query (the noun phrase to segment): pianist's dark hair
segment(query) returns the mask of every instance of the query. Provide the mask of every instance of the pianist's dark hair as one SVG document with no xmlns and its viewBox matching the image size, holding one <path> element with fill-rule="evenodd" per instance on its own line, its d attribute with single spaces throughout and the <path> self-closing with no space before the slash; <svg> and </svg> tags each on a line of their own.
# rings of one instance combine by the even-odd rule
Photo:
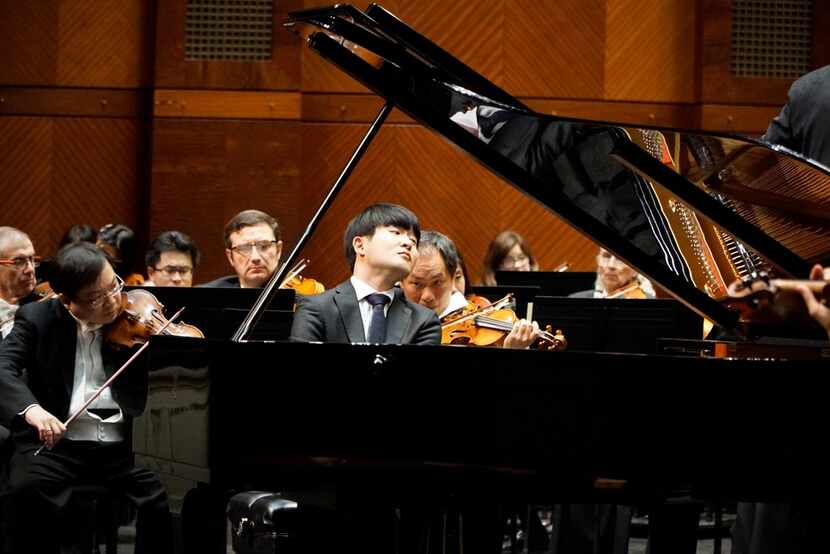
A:
<svg viewBox="0 0 830 554">
<path fill-rule="evenodd" d="M 200 258 L 200 252 L 191 238 L 183 232 L 173 230 L 160 233 L 152 242 L 145 256 L 145 262 L 148 267 L 154 267 L 159 263 L 162 253 L 167 252 L 182 252 L 190 255 L 194 267 L 198 265 Z"/>
<path fill-rule="evenodd" d="M 422 233 L 418 246 L 420 251 L 431 248 L 438 252 L 442 258 L 451 279 L 453 278 L 461 260 L 457 249 L 453 242 L 445 235 L 436 231 L 429 230 Z"/>
<path fill-rule="evenodd" d="M 48 276 L 50 286 L 54 292 L 65 295 L 69 298 L 75 300 L 80 290 L 96 282 L 105 266 L 107 259 L 103 251 L 95 245 L 85 242 L 78 242 L 68 244 L 59 250 L 50 268 Z"/>
<path fill-rule="evenodd" d="M 354 269 L 356 254 L 352 245 L 353 239 L 359 236 L 373 236 L 377 227 L 392 226 L 412 230 L 419 243 L 421 235 L 420 226 L 417 216 L 410 210 L 400 205 L 385 203 L 378 203 L 368 207 L 350 221 L 345 232 L 343 245 L 345 254 L 350 270 Z"/>
</svg>

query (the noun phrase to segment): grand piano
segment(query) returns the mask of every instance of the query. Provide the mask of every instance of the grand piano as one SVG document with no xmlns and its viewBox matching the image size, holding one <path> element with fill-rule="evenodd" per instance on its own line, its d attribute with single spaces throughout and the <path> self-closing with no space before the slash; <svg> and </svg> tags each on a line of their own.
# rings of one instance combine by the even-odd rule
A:
<svg viewBox="0 0 830 554">
<path fill-rule="evenodd" d="M 307 490 L 326 482 L 390 505 L 413 500 L 483 497 L 539 503 L 602 501 L 628 503 L 662 498 L 676 490 L 705 500 L 785 500 L 818 497 L 823 468 L 830 462 L 820 439 L 825 428 L 820 372 L 830 349 L 825 340 L 809 343 L 810 356 L 777 355 L 774 347 L 763 355 L 728 356 L 482 350 L 472 348 L 355 344 L 305 344 L 247 339 L 258 318 L 254 313 L 233 338 L 192 339 L 153 336 L 149 353 L 150 386 L 146 414 L 135 422 L 134 443 L 140 462 L 165 476 L 173 498 L 182 498 L 186 551 L 216 548 L 206 537 L 224 533 L 222 503 L 233 490 Z M 830 259 L 830 169 L 795 153 L 746 137 L 562 118 L 536 113 L 376 4 L 362 11 L 347 5 L 293 12 L 286 23 L 312 50 L 387 100 L 336 185 L 341 187 L 392 108 L 399 108 L 653 280 L 672 296 L 744 344 L 776 344 L 784 334 L 824 338 L 807 320 L 785 327 L 757 327 L 727 302 L 732 281 L 768 278 L 806 278 L 812 263 Z M 728 407 L 717 424 L 707 424 L 703 406 Z M 254 312 L 267 307 L 270 293 L 266 288 Z"/>
</svg>

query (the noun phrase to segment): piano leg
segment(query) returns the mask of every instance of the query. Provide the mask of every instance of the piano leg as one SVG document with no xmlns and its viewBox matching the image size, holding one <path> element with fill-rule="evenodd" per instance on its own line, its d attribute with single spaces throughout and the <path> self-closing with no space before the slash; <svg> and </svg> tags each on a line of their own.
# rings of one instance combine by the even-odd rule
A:
<svg viewBox="0 0 830 554">
<path fill-rule="evenodd" d="M 225 554 L 227 550 L 227 529 L 226 508 L 230 496 L 228 492 L 206 484 L 200 484 L 195 488 L 191 489 L 184 497 L 181 513 L 184 554 Z"/>
</svg>

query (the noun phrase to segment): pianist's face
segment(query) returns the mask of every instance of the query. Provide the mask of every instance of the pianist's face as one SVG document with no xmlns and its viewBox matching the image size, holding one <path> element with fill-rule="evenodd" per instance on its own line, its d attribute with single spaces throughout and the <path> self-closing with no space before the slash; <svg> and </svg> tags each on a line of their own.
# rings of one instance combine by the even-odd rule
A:
<svg viewBox="0 0 830 554">
<path fill-rule="evenodd" d="M 401 280 L 410 273 L 418 257 L 417 243 L 413 230 L 392 226 L 378 226 L 372 236 L 355 237 L 354 245 L 359 261 L 365 264 L 375 272 L 383 272 L 393 279 L 393 283 Z"/>
<path fill-rule="evenodd" d="M 447 270 L 445 262 L 438 251 L 430 247 L 425 249 L 419 249 L 419 257 L 412 272 L 402 281 L 402 287 L 408 300 L 422 305 L 433 310 L 436 314 L 441 315 L 448 305 L 454 288 L 454 280 Z"/>
<path fill-rule="evenodd" d="M 279 263 L 283 241 L 276 241 L 273 229 L 266 222 L 245 227 L 229 235 L 231 248 L 226 250 L 226 257 L 240 279 L 240 283 L 243 288 L 253 288 L 262 287 L 269 279 Z"/>
</svg>

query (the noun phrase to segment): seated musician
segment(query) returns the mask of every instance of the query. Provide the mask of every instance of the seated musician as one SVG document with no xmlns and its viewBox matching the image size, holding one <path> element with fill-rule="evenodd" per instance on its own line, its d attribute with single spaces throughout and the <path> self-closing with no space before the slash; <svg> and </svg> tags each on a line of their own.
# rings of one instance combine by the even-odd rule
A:
<svg viewBox="0 0 830 554">
<path fill-rule="evenodd" d="M 35 269 L 38 263 L 32 243 L 28 236 L 23 232 L 15 228 L 5 226 L 0 228 L 0 338 L 5 338 L 11 330 L 14 323 L 15 314 L 20 306 L 37 299 L 33 293 L 36 284 Z"/>
<path fill-rule="evenodd" d="M 601 247 L 597 256 L 597 277 L 594 289 L 576 292 L 569 296 L 579 298 L 625 298 L 632 299 L 655 298 L 655 291 L 649 280 L 638 273 L 613 254 Z"/>
<path fill-rule="evenodd" d="M 141 285 L 144 281 L 143 275 L 137 271 L 139 263 L 139 257 L 137 240 L 134 231 L 124 224 L 107 224 L 99 229 L 96 241 L 96 245 L 104 252 L 115 272 L 122 277 L 126 285 Z"/>
<path fill-rule="evenodd" d="M 14 520 L 9 527 L 13 534 L 14 552 L 56 552 L 58 540 L 69 536 L 67 505 L 75 484 L 102 485 L 123 493 L 138 506 L 138 531 L 136 552 L 162 553 L 171 551 L 172 533 L 165 489 L 157 476 L 151 472 L 135 466 L 131 445 L 131 418 L 143 412 L 147 391 L 146 373 L 139 370 L 127 371 L 67 428 L 63 423 L 105 380 L 127 356 L 113 351 L 103 344 L 102 327 L 118 316 L 123 284 L 99 248 L 87 243 L 76 243 L 64 247 L 57 254 L 50 277 L 51 284 L 58 297 L 47 301 L 27 304 L 18 310 L 14 327 L 0 347 L 0 421 L 12 430 L 15 449 L 10 466 L 9 486 Z M 42 443 L 47 447 L 38 455 L 34 455 Z"/>
<path fill-rule="evenodd" d="M 412 271 L 401 283 L 407 298 L 411 301 L 431 309 L 442 318 L 448 314 L 467 306 L 468 302 L 462 293 L 455 289 L 455 278 L 459 262 L 458 252 L 453 242 L 447 236 L 435 231 L 424 231 L 418 246 L 418 259 Z M 530 323 L 525 320 L 517 320 L 512 331 L 505 337 L 503 345 L 507 348 L 526 348 L 538 339 L 538 323 Z"/>
<path fill-rule="evenodd" d="M 344 236 L 344 250 L 352 275 L 350 279 L 319 295 L 299 297 L 291 332 L 291 340 L 348 343 L 439 344 L 442 337 L 438 319 L 434 312 L 407 300 L 402 291 L 394 286 L 412 270 L 417 259 L 420 225 L 414 213 L 402 206 L 382 203 L 371 205 L 350 221 Z"/>
<path fill-rule="evenodd" d="M 484 260 L 482 283 L 487 286 L 493 286 L 497 285 L 495 277 L 496 271 L 538 271 L 538 265 L 525 239 L 516 232 L 508 230 L 500 233 L 489 245 Z"/>
<path fill-rule="evenodd" d="M 225 253 L 229 263 L 236 274 L 220 278 L 199 286 L 217 288 L 260 288 L 269 280 L 279 264 L 283 244 L 281 240 L 279 225 L 276 219 L 262 211 L 250 209 L 237 213 L 226 225 L 224 231 Z"/>
<path fill-rule="evenodd" d="M 194 268 L 198 264 L 200 255 L 198 248 L 189 236 L 179 231 L 166 231 L 158 235 L 151 244 L 145 257 L 148 279 L 144 285 L 187 287 L 192 286 Z"/>
</svg>

